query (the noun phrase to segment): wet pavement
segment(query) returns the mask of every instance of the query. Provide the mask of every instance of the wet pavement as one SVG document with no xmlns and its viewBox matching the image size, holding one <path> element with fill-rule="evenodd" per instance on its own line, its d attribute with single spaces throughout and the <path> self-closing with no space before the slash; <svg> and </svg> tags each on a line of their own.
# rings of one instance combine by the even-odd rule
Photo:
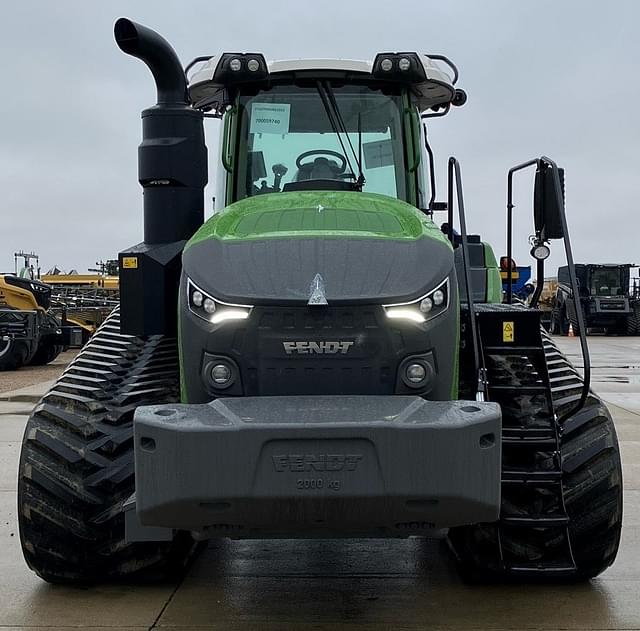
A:
<svg viewBox="0 0 640 631">
<path fill-rule="evenodd" d="M 396 630 L 413 629 L 640 629 L 640 338 L 590 337 L 594 389 L 610 403 L 621 443 L 625 478 L 625 511 L 622 543 L 617 562 L 598 578 L 584 585 L 513 585 L 469 586 L 461 582 L 442 540 L 263 541 L 211 543 L 179 584 L 157 585 L 102 585 L 87 589 L 49 586 L 27 570 L 21 555 L 16 524 L 15 491 L 20 439 L 33 399 L 45 386 L 33 387 L 9 396 L 0 394 L 0 629 L 181 629 L 242 630 L 347 629 Z M 559 339 L 560 346 L 576 364 L 580 364 L 578 339 Z"/>
</svg>

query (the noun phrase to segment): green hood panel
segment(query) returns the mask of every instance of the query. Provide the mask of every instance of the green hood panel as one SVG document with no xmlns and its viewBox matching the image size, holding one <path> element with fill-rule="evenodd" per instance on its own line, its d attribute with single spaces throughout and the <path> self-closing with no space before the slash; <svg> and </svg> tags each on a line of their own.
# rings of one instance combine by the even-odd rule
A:
<svg viewBox="0 0 640 631">
<path fill-rule="evenodd" d="M 297 237 L 340 237 L 374 239 L 412 240 L 426 236 L 448 244 L 446 237 L 427 216 L 409 204 L 387 196 L 372 193 L 325 191 L 305 191 L 267 194 L 246 198 L 231 205 L 212 217 L 201 227 L 187 244 L 187 248 L 199 242 L 209 239 L 217 239 L 225 241 L 243 241 L 259 239 Z"/>
</svg>

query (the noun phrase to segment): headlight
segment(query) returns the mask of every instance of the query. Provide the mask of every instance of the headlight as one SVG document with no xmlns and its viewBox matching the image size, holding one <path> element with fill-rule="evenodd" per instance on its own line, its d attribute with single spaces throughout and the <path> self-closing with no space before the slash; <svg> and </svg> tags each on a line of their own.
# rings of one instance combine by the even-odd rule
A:
<svg viewBox="0 0 640 631">
<path fill-rule="evenodd" d="M 427 294 L 410 303 L 406 303 L 382 306 L 388 318 L 409 320 L 418 323 L 423 323 L 436 317 L 444 312 L 448 309 L 450 300 L 449 279 L 447 278 Z"/>
<path fill-rule="evenodd" d="M 249 305 L 240 305 L 225 303 L 209 295 L 187 278 L 187 283 L 188 303 L 190 311 L 199 317 L 213 324 L 217 324 L 229 320 L 240 320 L 248 318 L 253 307 Z"/>
</svg>

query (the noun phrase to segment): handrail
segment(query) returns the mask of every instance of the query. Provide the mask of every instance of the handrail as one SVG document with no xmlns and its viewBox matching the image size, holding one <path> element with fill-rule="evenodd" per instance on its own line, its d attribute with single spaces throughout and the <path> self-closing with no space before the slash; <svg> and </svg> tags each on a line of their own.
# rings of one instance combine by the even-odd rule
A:
<svg viewBox="0 0 640 631">
<path fill-rule="evenodd" d="M 511 264 L 512 258 L 513 200 L 513 175 L 519 171 L 535 165 L 538 170 L 542 168 L 552 168 L 554 189 L 563 230 L 563 239 L 571 287 L 571 294 L 577 319 L 578 331 L 583 359 L 583 386 L 581 396 L 576 406 L 564 414 L 557 422 L 561 423 L 579 411 L 584 405 L 589 395 L 591 374 L 590 359 L 584 324 L 584 316 L 579 293 L 565 210 L 559 171 L 556 163 L 545 155 L 537 159 L 533 159 L 511 168 L 508 173 L 507 198 L 507 246 L 508 278 L 506 302 L 511 305 L 513 299 L 512 288 Z M 542 291 L 541 287 L 544 282 L 544 261 L 538 261 L 536 293 L 540 296 L 538 290 Z"/>
<path fill-rule="evenodd" d="M 448 163 L 448 221 L 449 239 L 453 244 L 453 214 L 454 174 L 455 176 L 455 195 L 458 207 L 460 227 L 460 235 L 463 258 L 464 279 L 467 297 L 473 346 L 475 374 L 477 378 L 477 388 L 476 399 L 482 401 L 486 399 L 486 381 L 480 353 L 477 331 L 476 315 L 471 284 L 466 224 L 460 164 L 455 157 L 450 157 Z"/>
<path fill-rule="evenodd" d="M 406 168 L 410 173 L 414 173 L 419 168 L 421 155 L 420 148 L 420 141 L 419 137 L 420 133 L 420 118 L 418 112 L 413 108 L 405 108 L 405 115 L 408 119 L 410 131 L 411 149 L 411 156 L 409 156 L 409 151 L 407 151 L 407 158 L 411 157 L 411 165 Z M 418 135 L 416 139 L 416 131 Z"/>
<path fill-rule="evenodd" d="M 231 119 L 234 115 L 233 109 L 229 109 L 225 114 L 223 125 L 223 142 L 221 156 L 221 160 L 224 168 L 229 174 L 232 170 L 232 164 L 230 160 L 229 152 L 231 141 L 231 131 L 230 129 Z"/>
</svg>

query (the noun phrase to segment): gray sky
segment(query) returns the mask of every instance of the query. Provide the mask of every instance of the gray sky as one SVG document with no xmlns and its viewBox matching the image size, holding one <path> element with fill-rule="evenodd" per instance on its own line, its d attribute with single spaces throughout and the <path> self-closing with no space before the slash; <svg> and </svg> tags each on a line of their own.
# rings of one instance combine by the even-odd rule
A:
<svg viewBox="0 0 640 631">
<path fill-rule="evenodd" d="M 82 270 L 142 239 L 142 196 L 137 180 L 137 148 L 140 138 L 140 110 L 153 103 L 155 94 L 150 74 L 140 62 L 120 53 L 112 39 L 113 22 L 122 15 L 158 30 L 173 44 L 184 64 L 196 55 L 245 50 L 264 52 L 267 58 L 316 57 L 372 58 L 377 51 L 398 50 L 444 53 L 460 67 L 460 85 L 470 95 L 466 106 L 431 122 L 430 133 L 439 165 L 439 190 L 444 195 L 446 158 L 453 153 L 462 161 L 469 229 L 493 243 L 497 256 L 504 250 L 506 171 L 514 164 L 545 153 L 566 168 L 567 208 L 576 261 L 640 262 L 638 226 L 640 175 L 640 125 L 638 121 L 640 40 L 637 34 L 640 6 L 636 1 L 429 1 L 327 0 L 321 3 L 213 2 L 112 1 L 99 3 L 76 0 L 2 2 L 0 20 L 1 95 L 0 102 L 0 181 L 2 220 L 0 231 L 0 271 L 12 270 L 15 249 L 32 249 L 40 253 L 43 270 L 54 265 Z M 527 241 L 531 223 L 530 182 L 523 176 L 518 188 L 518 263 L 529 261 Z M 558 241 L 548 273 L 563 262 Z M 206 199 L 213 195 L 213 168 Z"/>
</svg>

